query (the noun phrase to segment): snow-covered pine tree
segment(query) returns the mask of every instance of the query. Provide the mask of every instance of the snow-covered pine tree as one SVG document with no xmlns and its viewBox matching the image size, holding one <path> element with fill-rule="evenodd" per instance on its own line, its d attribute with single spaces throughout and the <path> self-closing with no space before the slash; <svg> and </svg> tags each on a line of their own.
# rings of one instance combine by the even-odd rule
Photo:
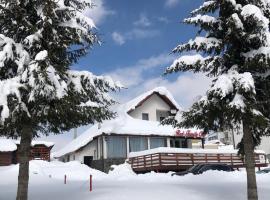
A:
<svg viewBox="0 0 270 200">
<path fill-rule="evenodd" d="M 248 200 L 258 200 L 256 182 L 254 158 L 254 149 L 260 142 L 262 136 L 269 135 L 270 103 L 270 36 L 269 31 L 270 9 L 270 1 L 266 0 L 206 0 L 199 8 L 191 12 L 191 16 L 183 22 L 197 26 L 199 29 L 197 36 L 186 43 L 178 46 L 172 51 L 175 53 L 181 53 L 187 51 L 192 51 L 193 55 L 183 56 L 175 60 L 171 66 L 167 68 L 166 73 L 170 73 L 182 71 L 202 72 L 206 74 L 213 79 L 212 85 L 205 95 L 186 112 L 184 112 L 179 121 L 174 118 L 169 119 L 164 123 L 170 123 L 178 127 L 191 127 L 195 125 L 208 131 L 239 125 L 243 127 L 243 138 L 239 146 L 240 152 L 245 154 L 245 159 L 247 174 L 247 178 Z"/>
<path fill-rule="evenodd" d="M 20 137 L 19 159 L 20 165 L 18 183 L 17 200 L 27 200 L 29 173 L 29 157 L 32 138 L 37 137 L 41 134 L 60 133 L 79 126 L 101 121 L 113 117 L 114 113 L 109 110 L 109 106 L 115 103 L 109 96 L 108 92 L 118 90 L 121 86 L 108 77 L 96 76 L 86 71 L 75 71 L 70 68 L 80 57 L 84 56 L 93 45 L 99 41 L 97 35 L 94 31 L 95 26 L 91 19 L 83 15 L 84 10 L 92 6 L 88 0 L 0 0 L 0 7 L 0 128 L 0 135 L 14 138 Z"/>
</svg>

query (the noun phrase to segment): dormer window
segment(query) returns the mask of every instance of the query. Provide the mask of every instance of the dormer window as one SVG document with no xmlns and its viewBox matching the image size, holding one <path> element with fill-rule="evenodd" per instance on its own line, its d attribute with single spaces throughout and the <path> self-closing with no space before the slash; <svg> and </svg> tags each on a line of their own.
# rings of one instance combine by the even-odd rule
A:
<svg viewBox="0 0 270 200">
<path fill-rule="evenodd" d="M 149 118 L 149 114 L 147 113 L 142 113 L 142 120 L 147 120 L 148 122 Z"/>
</svg>

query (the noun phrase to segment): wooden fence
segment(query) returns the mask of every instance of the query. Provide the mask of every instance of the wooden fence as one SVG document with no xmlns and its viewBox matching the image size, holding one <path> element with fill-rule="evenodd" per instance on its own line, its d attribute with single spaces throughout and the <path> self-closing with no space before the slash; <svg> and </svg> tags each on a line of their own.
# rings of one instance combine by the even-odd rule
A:
<svg viewBox="0 0 270 200">
<path fill-rule="evenodd" d="M 135 172 L 142 172 L 157 171 L 161 172 L 176 171 L 180 171 L 185 170 L 196 164 L 207 163 L 222 163 L 230 165 L 235 168 L 240 168 L 244 167 L 243 159 L 236 154 L 229 153 L 225 154 L 211 153 L 156 153 L 134 157 L 129 158 L 129 162 Z M 267 163 L 266 154 L 255 154 L 255 161 L 256 167 L 264 167 L 268 165 Z"/>
</svg>

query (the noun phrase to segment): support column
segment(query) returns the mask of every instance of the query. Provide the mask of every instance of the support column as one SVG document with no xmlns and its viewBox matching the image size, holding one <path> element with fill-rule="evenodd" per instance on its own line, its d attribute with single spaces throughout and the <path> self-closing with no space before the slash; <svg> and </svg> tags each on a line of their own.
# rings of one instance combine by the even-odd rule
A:
<svg viewBox="0 0 270 200">
<path fill-rule="evenodd" d="M 149 150 L 151 146 L 150 145 L 150 137 L 147 137 L 147 149 Z"/>
<path fill-rule="evenodd" d="M 105 139 L 105 137 L 108 137 L 106 136 L 101 137 L 103 138 L 102 143 L 103 141 L 103 155 L 104 159 L 107 159 L 107 143 Z"/>
<path fill-rule="evenodd" d="M 129 145 L 129 136 L 127 136 L 126 139 L 126 146 L 127 150 L 126 148 L 127 152 L 126 150 L 127 153 L 127 157 L 128 157 L 130 148 Z"/>
<path fill-rule="evenodd" d="M 167 147 L 170 147 L 170 138 L 167 138 Z"/>
</svg>

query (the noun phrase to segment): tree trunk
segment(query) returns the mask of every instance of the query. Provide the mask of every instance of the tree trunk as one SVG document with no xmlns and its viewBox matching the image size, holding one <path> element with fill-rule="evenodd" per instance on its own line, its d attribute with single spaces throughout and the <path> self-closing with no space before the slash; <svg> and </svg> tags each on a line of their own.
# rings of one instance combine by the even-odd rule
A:
<svg viewBox="0 0 270 200">
<path fill-rule="evenodd" d="M 28 198 L 28 192 L 29 172 L 29 162 L 31 146 L 32 137 L 32 133 L 31 128 L 26 126 L 22 129 L 22 133 L 21 138 L 19 149 L 19 157 L 18 155 L 19 163 L 19 172 L 18 181 L 17 196 L 16 200 L 27 200 Z"/>
<path fill-rule="evenodd" d="M 251 130 L 248 124 L 248 123 L 243 122 L 243 140 L 244 146 L 245 160 L 245 164 L 247 175 L 247 190 L 248 200 L 258 200 L 257 187 L 255 169 L 255 165 L 254 150 L 254 146 L 252 134 Z"/>
</svg>

